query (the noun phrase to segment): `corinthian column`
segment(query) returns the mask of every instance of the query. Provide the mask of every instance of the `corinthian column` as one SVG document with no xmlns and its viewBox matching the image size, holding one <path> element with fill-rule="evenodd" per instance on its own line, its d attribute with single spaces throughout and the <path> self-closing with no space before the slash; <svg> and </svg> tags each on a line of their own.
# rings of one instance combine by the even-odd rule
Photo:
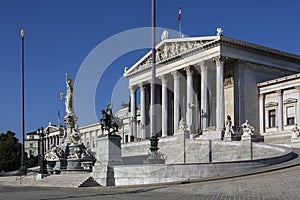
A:
<svg viewBox="0 0 300 200">
<path fill-rule="evenodd" d="M 174 81 L 174 123 L 173 121 L 174 127 L 174 134 L 176 134 L 178 130 L 180 117 L 180 80 L 179 73 L 178 71 L 174 71 L 170 73 L 172 74 Z"/>
<path fill-rule="evenodd" d="M 205 65 L 205 61 L 202 61 L 198 64 L 200 64 L 201 72 L 201 109 L 200 113 L 201 117 L 201 125 L 202 130 L 203 130 L 207 129 L 208 125 L 208 119 L 209 115 L 208 110 L 208 93 L 207 76 L 207 65 Z"/>
<path fill-rule="evenodd" d="M 187 109 L 186 114 L 186 118 L 188 129 L 192 135 L 194 133 L 193 124 L 193 110 L 195 106 L 194 104 L 193 91 L 193 70 L 191 66 L 189 66 L 185 68 L 187 75 L 187 103 L 186 107 Z"/>
<path fill-rule="evenodd" d="M 162 137 L 163 137 L 167 136 L 168 118 L 167 120 L 168 113 L 167 111 L 168 107 L 168 103 L 167 86 L 167 79 L 165 75 L 161 76 L 160 77 L 162 84 Z"/>
<path fill-rule="evenodd" d="M 297 89 L 298 93 L 297 96 L 297 104 L 296 109 L 297 107 L 296 116 L 296 123 L 299 128 L 300 124 L 300 86 L 298 86 L 294 88 Z"/>
<path fill-rule="evenodd" d="M 276 92 L 278 96 L 278 131 L 282 131 L 283 129 L 283 103 L 282 92 L 281 90 L 277 90 Z"/>
<path fill-rule="evenodd" d="M 214 60 L 216 64 L 216 129 L 219 130 L 223 129 L 224 127 L 225 119 L 225 115 L 224 96 L 224 57 L 218 56 L 219 57 L 215 57 Z"/>
<path fill-rule="evenodd" d="M 140 89 L 140 102 L 141 106 L 140 110 L 141 122 L 140 130 L 141 134 L 141 138 L 144 139 L 146 138 L 145 130 L 146 120 L 146 111 L 145 94 L 145 86 L 141 84 L 139 85 Z"/>
<path fill-rule="evenodd" d="M 260 133 L 263 134 L 265 129 L 264 126 L 265 128 L 265 124 L 264 121 L 265 123 L 264 112 L 264 94 L 259 94 L 259 120 L 260 124 L 259 122 Z"/>
<path fill-rule="evenodd" d="M 137 137 L 137 133 L 136 116 L 136 87 L 134 86 L 130 86 L 129 89 L 130 89 L 131 99 L 130 98 L 131 106 L 131 130 L 130 128 L 131 133 L 130 136 L 135 139 Z M 132 139 L 131 140 L 132 142 Z"/>
</svg>

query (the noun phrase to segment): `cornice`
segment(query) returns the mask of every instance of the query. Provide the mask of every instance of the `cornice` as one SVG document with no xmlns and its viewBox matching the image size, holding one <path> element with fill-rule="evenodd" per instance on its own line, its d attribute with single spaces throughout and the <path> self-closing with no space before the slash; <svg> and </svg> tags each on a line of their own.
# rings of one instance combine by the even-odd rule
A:
<svg viewBox="0 0 300 200">
<path fill-rule="evenodd" d="M 175 55 L 171 55 L 168 50 L 164 50 L 167 52 L 168 51 L 167 55 L 170 55 L 160 59 L 156 64 L 156 68 L 158 69 L 166 65 L 177 62 L 177 61 L 181 60 L 210 49 L 215 47 L 224 45 L 227 46 L 241 49 L 247 51 L 266 56 L 295 63 L 300 64 L 300 56 L 293 54 L 274 49 L 251 43 L 222 36 L 196 47 L 189 49 L 184 52 L 179 53 Z M 140 65 L 134 66 L 137 68 L 123 75 L 129 79 L 151 71 L 151 63 L 149 63 L 143 67 L 139 66 L 143 63 L 138 64 Z M 162 52 L 165 45 L 167 44 L 165 43 L 160 45 L 158 51 Z M 169 39 L 165 41 L 168 42 L 176 42 L 176 39 L 169 40 Z M 149 56 L 144 58 L 143 62 L 151 57 L 150 53 Z M 189 41 L 180 41 L 183 45 L 184 42 L 188 43 Z M 156 56 L 161 58 L 161 55 Z M 197 42 L 196 40 L 192 42 Z M 283 70 L 278 70 L 281 71 Z"/>
<path fill-rule="evenodd" d="M 221 38 L 219 41 L 220 45 L 227 45 L 237 47 L 248 50 L 265 55 L 281 59 L 285 58 L 283 59 L 300 64 L 300 56 L 295 54 L 289 53 L 279 50 L 251 43 L 227 37 L 221 37 Z"/>
</svg>

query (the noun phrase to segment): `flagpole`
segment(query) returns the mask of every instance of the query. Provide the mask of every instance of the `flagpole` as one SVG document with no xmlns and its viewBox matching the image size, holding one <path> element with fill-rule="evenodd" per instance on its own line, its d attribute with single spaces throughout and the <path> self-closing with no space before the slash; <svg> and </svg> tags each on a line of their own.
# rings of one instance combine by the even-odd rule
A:
<svg viewBox="0 0 300 200">
<path fill-rule="evenodd" d="M 60 110 L 58 108 L 58 128 L 60 128 Z"/>
<path fill-rule="evenodd" d="M 181 11 L 182 13 L 181 9 L 181 5 L 179 5 L 178 16 L 178 23 L 179 27 L 180 39 L 182 37 L 182 33 L 181 24 L 181 13 L 182 15 Z"/>
<path fill-rule="evenodd" d="M 182 37 L 181 22 L 179 22 L 179 26 L 180 38 Z"/>
</svg>

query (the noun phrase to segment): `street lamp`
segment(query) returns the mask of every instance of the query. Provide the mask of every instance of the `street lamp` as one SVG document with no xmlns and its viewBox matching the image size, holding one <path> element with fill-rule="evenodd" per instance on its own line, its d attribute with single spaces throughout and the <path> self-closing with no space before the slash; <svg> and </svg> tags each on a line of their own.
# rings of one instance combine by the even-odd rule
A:
<svg viewBox="0 0 300 200">
<path fill-rule="evenodd" d="M 40 143 L 39 148 L 40 146 L 39 150 L 40 154 L 39 152 L 39 160 L 40 170 L 40 174 L 46 174 L 48 173 L 46 167 L 45 157 L 44 152 L 44 136 L 45 136 L 44 132 L 44 128 L 42 126 L 40 130 L 40 128 L 38 128 L 37 132 L 39 136 L 39 145 Z"/>
<path fill-rule="evenodd" d="M 20 33 L 21 33 L 21 99 L 22 97 L 21 102 L 21 110 L 22 120 L 21 124 L 22 128 L 22 141 L 21 158 L 21 168 L 20 166 L 19 174 L 23 175 L 26 174 L 25 154 L 25 123 L 24 104 L 25 106 L 24 101 L 24 30 L 22 29 Z"/>
</svg>

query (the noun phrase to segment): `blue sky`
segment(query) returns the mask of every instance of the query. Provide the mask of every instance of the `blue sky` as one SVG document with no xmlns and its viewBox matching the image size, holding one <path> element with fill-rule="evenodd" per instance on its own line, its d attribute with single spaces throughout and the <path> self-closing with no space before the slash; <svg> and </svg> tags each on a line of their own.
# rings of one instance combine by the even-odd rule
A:
<svg viewBox="0 0 300 200">
<path fill-rule="evenodd" d="M 0 109 L 0 131 L 13 130 L 19 138 L 21 134 L 21 50 L 20 28 L 25 28 L 25 88 L 26 132 L 33 131 L 42 126 L 46 126 L 50 121 L 57 125 L 57 110 L 61 109 L 61 117 L 65 115 L 63 102 L 59 101 L 59 92 L 65 89 L 65 73 L 75 80 L 78 71 L 92 50 L 104 41 L 115 35 L 131 29 L 151 26 L 151 0 L 113 0 L 107 1 L 85 0 L 55 0 L 33 1 L 1 0 L 0 5 Z M 300 15 L 299 11 L 300 2 L 295 0 L 285 1 L 270 1 L 254 0 L 250 1 L 222 0 L 209 1 L 189 0 L 162 0 L 157 2 L 157 26 L 175 30 L 178 30 L 177 18 L 178 4 L 182 4 L 182 30 L 186 35 L 195 36 L 216 35 L 216 27 L 222 27 L 226 36 L 297 54 L 300 54 L 300 40 L 299 33 Z M 125 66 L 132 66 L 148 49 L 142 49 L 121 55 L 107 67 L 97 86 L 94 102 L 98 117 L 102 108 L 106 107 L 107 103 L 115 99 L 114 106 L 117 109 L 121 100 L 128 101 L 129 94 L 123 81 L 117 93 L 112 96 L 112 92 L 122 79 L 123 70 Z M 98 120 L 97 119 L 82 122 L 78 125 L 84 125 Z M 110 46 L 107 52 L 112 52 L 119 46 Z M 99 59 L 100 68 L 102 59 L 100 54 Z M 93 102 L 85 102 L 90 105 Z"/>
</svg>

